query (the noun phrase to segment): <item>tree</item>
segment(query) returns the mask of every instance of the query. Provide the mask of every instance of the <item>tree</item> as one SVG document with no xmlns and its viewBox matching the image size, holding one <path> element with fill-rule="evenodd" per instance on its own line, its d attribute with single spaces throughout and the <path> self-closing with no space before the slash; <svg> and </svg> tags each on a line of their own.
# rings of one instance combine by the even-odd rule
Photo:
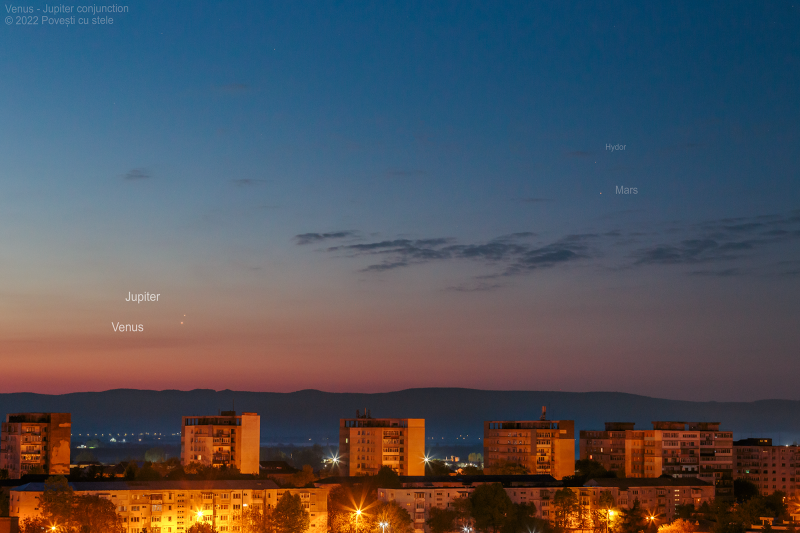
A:
<svg viewBox="0 0 800 533">
<path fill-rule="evenodd" d="M 449 475 L 454 472 L 454 471 L 441 460 L 431 460 L 425 463 L 425 475 L 430 476 L 445 476 Z"/>
<path fill-rule="evenodd" d="M 688 520 L 682 519 L 678 519 L 669 524 L 661 525 L 658 529 L 658 533 L 694 533 L 699 530 L 695 524 Z"/>
<path fill-rule="evenodd" d="M 554 514 L 554 526 L 566 529 L 578 513 L 580 505 L 578 495 L 569 488 L 564 488 L 556 491 L 553 498 Z"/>
<path fill-rule="evenodd" d="M 275 530 L 279 533 L 304 533 L 310 527 L 310 514 L 304 509 L 299 495 L 293 495 L 287 490 L 281 497 L 277 503 L 272 513 Z"/>
<path fill-rule="evenodd" d="M 296 487 L 303 487 L 316 480 L 316 476 L 314 475 L 313 468 L 309 465 L 304 465 L 301 471 L 294 473 L 289 480 L 292 485 Z"/>
<path fill-rule="evenodd" d="M 155 447 L 150 449 L 145 452 L 145 461 L 153 463 L 154 462 L 161 462 L 165 460 L 166 455 L 164 449 L 159 447 Z"/>
<path fill-rule="evenodd" d="M 48 530 L 56 524 L 59 532 L 68 533 L 76 532 L 85 533 L 120 533 L 124 531 L 121 518 L 116 514 L 116 506 L 110 501 L 95 495 L 76 496 L 63 476 L 48 478 L 45 482 L 44 490 L 39 499 L 40 516 L 25 520 L 22 525 L 22 531 L 26 533 L 40 532 L 43 525 Z"/>
<path fill-rule="evenodd" d="M 635 499 L 630 509 L 625 509 L 620 511 L 621 518 L 619 526 L 619 533 L 638 533 L 645 528 L 645 515 L 638 499 Z"/>
<path fill-rule="evenodd" d="M 335 488 L 329 492 L 328 501 L 328 514 L 331 531 L 335 533 L 371 533 L 373 523 L 364 517 L 356 515 L 355 511 L 359 509 L 370 509 L 376 504 L 377 494 L 371 483 L 347 487 L 341 486 Z"/>
<path fill-rule="evenodd" d="M 199 522 L 191 526 L 187 531 L 187 533 L 218 533 L 211 524 L 204 522 Z"/>
<path fill-rule="evenodd" d="M 44 490 L 42 494 L 39 498 L 39 506 L 41 514 L 44 519 L 52 524 L 61 524 L 70 529 L 72 522 L 72 513 L 74 494 L 66 479 L 62 476 L 55 476 L 47 479 L 44 484 Z"/>
<path fill-rule="evenodd" d="M 598 532 L 611 531 L 611 526 L 612 510 L 615 504 L 613 496 L 610 491 L 603 491 L 598 498 L 597 507 L 591 511 L 591 519 L 594 530 Z"/>
<path fill-rule="evenodd" d="M 501 484 L 497 483 L 491 484 L 482 484 L 477 487 L 469 497 L 471 514 L 474 521 L 476 530 L 488 533 L 488 532 L 495 533 L 501 530 L 505 524 L 507 516 L 513 511 L 513 505 L 509 497 Z"/>
<path fill-rule="evenodd" d="M 675 507 L 675 511 L 674 516 L 677 518 L 686 520 L 691 519 L 695 511 L 695 508 L 693 504 L 676 504 Z"/>
<path fill-rule="evenodd" d="M 136 480 L 141 481 L 155 481 L 161 479 L 160 473 L 154 468 L 150 462 L 146 462 L 142 468 L 137 471 L 136 476 Z"/>
<path fill-rule="evenodd" d="M 268 510 L 262 511 L 263 510 L 251 506 L 247 508 L 242 512 L 241 517 L 242 533 L 270 533 L 273 529 L 271 521 L 271 514 Z"/>
<path fill-rule="evenodd" d="M 484 471 L 478 467 L 476 466 L 465 466 L 460 470 L 461 474 L 466 475 L 484 475 Z"/>
<path fill-rule="evenodd" d="M 468 461 L 471 463 L 478 464 L 478 465 L 483 462 L 483 457 L 481 453 L 470 453 L 468 456 Z"/>
<path fill-rule="evenodd" d="M 755 484 L 745 479 L 737 479 L 733 481 L 734 494 L 735 498 L 738 503 L 743 503 L 751 498 L 759 496 L 759 489 Z"/>
<path fill-rule="evenodd" d="M 487 473 L 494 475 L 527 475 L 530 473 L 527 467 L 519 463 L 506 461 L 498 461 L 490 468 L 486 468 Z"/>
<path fill-rule="evenodd" d="M 388 524 L 388 531 L 395 533 L 413 533 L 414 528 L 412 519 L 407 511 L 394 501 L 387 502 L 377 502 L 370 510 L 374 517 L 374 522 L 379 523 L 384 522 Z"/>
<path fill-rule="evenodd" d="M 44 518 L 40 517 L 29 517 L 20 522 L 19 529 L 20 533 L 41 533 L 51 528 L 51 525 Z"/>
<path fill-rule="evenodd" d="M 399 476 L 390 466 L 382 466 L 378 472 L 374 479 L 376 487 L 388 489 L 396 489 L 401 488 L 401 485 Z"/>
<path fill-rule="evenodd" d="M 131 461 L 125 466 L 124 479 L 130 481 L 131 481 L 136 479 L 138 468 L 137 464 L 133 461 Z"/>
<path fill-rule="evenodd" d="M 512 512 L 507 516 L 502 529 L 502 533 L 527 533 L 533 531 L 541 532 L 544 528 L 545 521 L 536 518 L 536 506 L 532 503 L 526 503 L 512 504 Z"/>
<path fill-rule="evenodd" d="M 121 517 L 116 512 L 116 506 L 111 501 L 101 498 L 96 495 L 74 496 L 74 503 L 72 519 L 77 525 L 80 533 L 122 533 L 124 529 Z"/>
<path fill-rule="evenodd" d="M 584 459 L 575 461 L 575 474 L 572 476 L 565 476 L 564 479 L 567 483 L 573 486 L 581 486 L 591 479 L 603 478 L 616 476 L 615 472 L 610 472 L 605 469 L 602 464 L 596 461 L 588 459 Z"/>
<path fill-rule="evenodd" d="M 446 533 L 454 531 L 457 529 L 457 524 L 458 514 L 455 510 L 449 509 L 443 509 L 436 507 L 431 507 L 429 513 L 429 518 L 425 521 L 431 533 Z"/>
<path fill-rule="evenodd" d="M 83 450 L 76 456 L 74 460 L 76 464 L 79 463 L 85 463 L 98 462 L 97 458 L 92 451 L 88 450 Z"/>
</svg>

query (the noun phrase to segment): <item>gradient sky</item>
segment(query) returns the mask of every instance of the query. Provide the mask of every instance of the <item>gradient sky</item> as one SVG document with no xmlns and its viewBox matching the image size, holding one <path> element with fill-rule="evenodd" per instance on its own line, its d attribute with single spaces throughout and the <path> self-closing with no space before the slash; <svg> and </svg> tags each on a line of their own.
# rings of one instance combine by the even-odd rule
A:
<svg viewBox="0 0 800 533">
<path fill-rule="evenodd" d="M 800 399 L 800 20 L 800 2 L 689 2 L 649 5 L 632 2 L 145 2 L 134 3 L 109 26 L 5 26 L 0 29 L 0 357 L 3 366 L 1 391 L 67 392 L 110 388 L 377 391 L 427 386 L 579 391 L 618 391 L 697 400 Z M 128 292 L 160 293 L 158 303 L 125 303 Z M 111 323 L 143 324 L 143 333 L 115 333 Z M 637 195 L 614 194 L 617 186 L 638 188 Z M 625 145 L 625 151 L 606 151 L 608 143 Z"/>
</svg>

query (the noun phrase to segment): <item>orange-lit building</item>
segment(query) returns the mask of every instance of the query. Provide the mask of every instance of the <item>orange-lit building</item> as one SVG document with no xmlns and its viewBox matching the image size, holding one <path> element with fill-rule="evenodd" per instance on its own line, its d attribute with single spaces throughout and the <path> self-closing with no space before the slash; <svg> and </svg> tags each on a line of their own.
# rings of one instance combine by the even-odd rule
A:
<svg viewBox="0 0 800 533">
<path fill-rule="evenodd" d="M 777 491 L 785 492 L 789 496 L 798 495 L 800 491 L 800 447 L 795 445 L 789 446 L 773 446 L 771 438 L 749 438 L 733 442 L 734 458 L 733 479 L 744 479 L 754 483 L 762 494 L 767 495 Z"/>
<path fill-rule="evenodd" d="M 665 473 L 675 477 L 694 477 L 715 484 L 718 495 L 732 496 L 733 443 L 732 432 L 720 431 L 718 422 L 653 422 L 653 430 L 635 430 L 634 423 L 610 422 L 605 425 L 605 431 L 581 431 L 579 439 L 580 459 L 592 459 L 602 464 L 607 470 L 621 472 L 628 478 L 656 478 Z"/>
<path fill-rule="evenodd" d="M 69 484 L 77 496 L 98 496 L 113 503 L 120 518 L 125 533 L 157 532 L 164 533 L 183 533 L 198 523 L 207 524 L 220 533 L 242 531 L 242 512 L 249 508 L 263 512 L 274 507 L 283 495 L 287 492 L 300 498 L 303 509 L 309 513 L 310 523 L 307 531 L 311 533 L 325 533 L 328 525 L 327 504 L 328 488 L 281 489 L 272 480 L 224 480 L 170 481 L 160 480 L 156 481 L 74 482 Z M 44 491 L 44 483 L 34 482 L 10 489 L 9 506 L 10 516 L 18 518 L 20 522 L 41 516 L 39 501 Z"/>
<path fill-rule="evenodd" d="M 515 463 L 525 467 L 531 475 L 540 474 L 550 475 L 557 479 L 574 474 L 575 450 L 574 420 L 547 421 L 544 408 L 540 420 L 530 421 L 484 421 L 484 468 L 487 473 L 492 473 L 504 464 Z"/>
<path fill-rule="evenodd" d="M 10 479 L 17 479 L 31 471 L 54 475 L 68 475 L 70 466 L 71 413 L 17 413 L 7 415 L 0 431 L 0 469 L 7 469 Z"/>
<path fill-rule="evenodd" d="M 340 420 L 339 449 L 339 468 L 341 475 L 351 476 L 374 475 L 384 466 L 389 466 L 400 475 L 409 476 L 420 476 L 425 474 L 425 419 L 371 418 L 367 410 L 363 416 L 357 413 L 357 418 Z"/>
<path fill-rule="evenodd" d="M 235 467 L 243 474 L 258 474 L 260 454 L 260 416 L 255 413 L 243 413 L 237 416 L 235 411 L 223 411 L 219 416 L 187 416 L 182 418 L 181 447 L 181 461 L 183 465 L 198 463 L 205 466 L 224 467 Z"/>
</svg>

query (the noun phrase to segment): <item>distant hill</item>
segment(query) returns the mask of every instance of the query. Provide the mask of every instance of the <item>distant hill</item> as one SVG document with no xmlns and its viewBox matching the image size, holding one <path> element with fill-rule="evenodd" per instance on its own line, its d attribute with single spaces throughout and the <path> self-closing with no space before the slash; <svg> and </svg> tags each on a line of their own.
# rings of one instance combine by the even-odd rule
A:
<svg viewBox="0 0 800 533">
<path fill-rule="evenodd" d="M 121 389 L 107 391 L 50 395 L 27 393 L 0 394 L 0 415 L 4 418 L 7 412 L 63 411 L 73 413 L 73 433 L 104 433 L 145 432 L 180 433 L 181 416 L 213 414 L 235 407 L 237 411 L 253 411 L 261 414 L 262 443 L 285 443 L 338 442 L 338 418 L 354 416 L 356 409 L 370 409 L 373 417 L 398 417 L 425 418 L 429 444 L 463 444 L 481 448 L 482 421 L 492 419 L 538 419 L 543 405 L 547 406 L 548 419 L 575 419 L 577 429 L 602 429 L 605 421 L 637 422 L 637 428 L 650 428 L 653 420 L 718 421 L 736 437 L 769 436 L 782 445 L 800 439 L 800 401 L 766 400 L 751 402 L 695 402 L 660 399 L 622 393 L 596 392 L 581 393 L 540 391 L 493 391 L 451 388 L 423 388 L 376 394 L 334 393 L 310 390 L 287 393 L 200 390 L 184 391 L 171 390 L 161 391 Z"/>
</svg>

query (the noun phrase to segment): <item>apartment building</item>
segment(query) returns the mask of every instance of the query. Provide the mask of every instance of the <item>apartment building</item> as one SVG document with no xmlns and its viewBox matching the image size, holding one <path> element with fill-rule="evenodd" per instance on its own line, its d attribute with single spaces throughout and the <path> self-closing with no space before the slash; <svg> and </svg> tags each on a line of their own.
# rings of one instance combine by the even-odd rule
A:
<svg viewBox="0 0 800 533">
<path fill-rule="evenodd" d="M 605 424 L 605 431 L 579 431 L 579 458 L 598 461 L 608 470 L 623 472 L 627 478 L 652 478 L 667 474 L 677 477 L 694 477 L 716 484 L 719 495 L 732 495 L 733 441 L 731 432 L 720 431 L 718 422 L 653 422 L 653 430 L 635 430 L 634 423 L 610 422 Z"/>
<path fill-rule="evenodd" d="M 574 420 L 547 421 L 544 407 L 540 420 L 532 421 L 484 421 L 484 469 L 489 473 L 508 463 L 517 463 L 526 468 L 530 474 L 543 475 L 550 475 L 557 479 L 561 479 L 565 476 L 574 474 L 575 448 Z"/>
<path fill-rule="evenodd" d="M 310 515 L 310 532 L 327 532 L 327 488 L 281 489 L 271 480 L 248 480 L 244 481 L 188 481 L 116 482 L 85 482 L 69 483 L 77 495 L 97 495 L 113 502 L 117 508 L 117 514 L 122 518 L 125 533 L 138 533 L 144 531 L 164 533 L 182 533 L 198 522 L 210 524 L 219 533 L 241 531 L 242 511 L 251 508 L 262 510 L 272 508 L 285 492 L 300 496 L 304 508 Z M 44 490 L 44 483 L 29 483 L 10 490 L 10 516 L 19 518 L 20 522 L 26 518 L 39 516 L 38 501 Z"/>
<path fill-rule="evenodd" d="M 562 488 L 560 483 L 543 481 L 520 481 L 519 477 L 528 478 L 537 476 L 488 476 L 486 480 L 477 476 L 460 476 L 455 479 L 435 481 L 415 480 L 411 478 L 401 478 L 402 489 L 378 489 L 378 499 L 385 501 L 395 501 L 408 512 L 414 522 L 415 532 L 420 533 L 428 531 L 424 521 L 430 516 L 430 508 L 452 508 L 459 498 L 468 498 L 479 485 L 486 483 L 501 483 L 512 502 L 534 504 L 538 517 L 550 521 L 554 519 L 553 499 L 556 491 Z M 606 479 L 589 480 L 583 487 L 570 487 L 578 496 L 586 516 L 591 517 L 593 511 L 608 509 L 600 504 L 600 498 L 603 493 L 610 493 L 614 503 L 612 508 L 616 510 L 630 509 L 636 500 L 649 515 L 657 517 L 658 525 L 671 521 L 675 515 L 675 506 L 690 504 L 698 506 L 705 502 L 711 502 L 715 496 L 714 485 L 695 479 Z"/>
<path fill-rule="evenodd" d="M 186 416 L 182 418 L 181 443 L 181 461 L 184 466 L 194 462 L 206 466 L 238 468 L 242 474 L 258 474 L 260 454 L 260 418 L 258 414 L 245 412 L 239 415 L 234 411 L 223 411 L 217 416 Z"/>
<path fill-rule="evenodd" d="M 800 447 L 795 445 L 789 446 L 773 446 L 772 438 L 749 438 L 733 442 L 734 458 L 733 479 L 744 479 L 754 483 L 762 494 L 767 495 L 780 490 L 790 496 L 800 495 Z"/>
<path fill-rule="evenodd" d="M 357 410 L 356 418 L 340 419 L 339 444 L 339 468 L 341 475 L 352 476 L 374 475 L 384 466 L 389 466 L 400 475 L 425 475 L 425 419 L 372 418 L 367 410 L 362 416 Z"/>
<path fill-rule="evenodd" d="M 10 479 L 17 479 L 26 474 L 32 472 L 56 475 L 61 474 L 66 475 L 70 473 L 71 413 L 16 413 L 6 415 L 6 421 L 0 428 L 0 469 L 7 469 Z"/>
</svg>

